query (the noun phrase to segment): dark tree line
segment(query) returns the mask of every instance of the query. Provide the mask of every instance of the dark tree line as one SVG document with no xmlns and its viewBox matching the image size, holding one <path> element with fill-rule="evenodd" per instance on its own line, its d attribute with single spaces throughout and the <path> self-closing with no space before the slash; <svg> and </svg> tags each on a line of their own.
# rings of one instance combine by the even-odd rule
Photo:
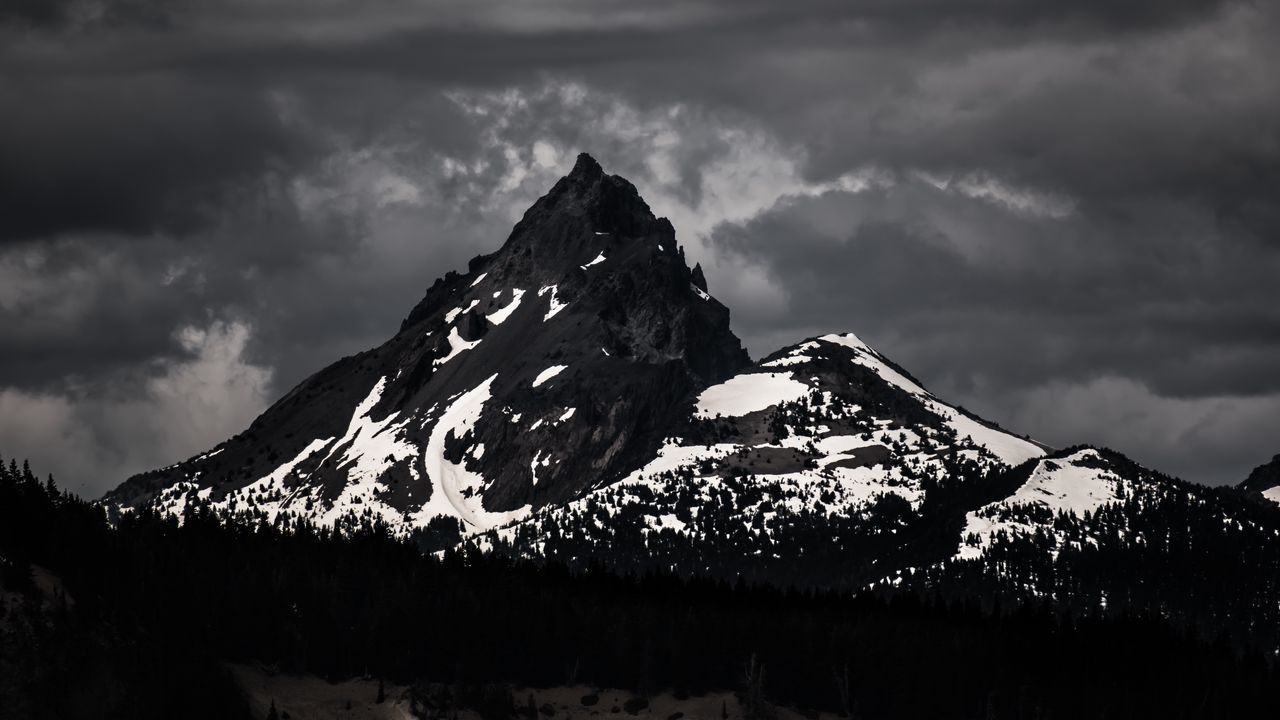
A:
<svg viewBox="0 0 1280 720">
<path fill-rule="evenodd" d="M 99 509 L 12 465 L 0 473 L 0 537 L 5 603 L 0 644 L 0 715 L 7 718 L 152 717 L 240 717 L 243 712 L 220 667 L 222 661 L 255 661 L 334 678 L 368 675 L 404 683 L 435 682 L 458 688 L 576 683 L 628 689 L 639 696 L 666 688 L 682 694 L 735 688 L 761 718 L 776 703 L 863 718 L 1232 718 L 1280 711 L 1275 670 L 1257 654 L 1199 640 L 1161 620 L 1134 614 L 1111 617 L 1063 615 L 1044 605 L 1021 605 L 994 612 L 960 599 L 945 601 L 923 591 L 890 598 L 834 592 L 804 592 L 655 572 L 625 575 L 592 564 L 577 570 L 472 553 L 431 556 L 373 526 L 340 535 L 312 528 L 227 523 L 198 508 L 181 523 L 146 513 L 122 517 L 112 527 Z"/>
<path fill-rule="evenodd" d="M 981 558 L 939 565 L 905 578 L 908 592 L 928 591 L 954 597 L 1014 603 L 1029 597 L 1053 597 L 1056 607 L 1078 614 L 1102 607 L 1112 613 L 1159 613 L 1181 628 L 1190 628 L 1206 638 L 1230 637 L 1251 642 L 1275 655 L 1280 649 L 1280 510 L 1227 488 L 1211 488 L 1188 483 L 1141 468 L 1117 453 L 1099 451 L 1119 474 L 1141 481 L 1137 491 L 1120 484 L 1120 501 L 1081 518 L 1065 514 L 1036 518 L 1046 510 L 1032 506 L 1003 508 L 1002 519 L 1043 522 L 1035 533 L 1012 535 L 1000 533 Z"/>
</svg>

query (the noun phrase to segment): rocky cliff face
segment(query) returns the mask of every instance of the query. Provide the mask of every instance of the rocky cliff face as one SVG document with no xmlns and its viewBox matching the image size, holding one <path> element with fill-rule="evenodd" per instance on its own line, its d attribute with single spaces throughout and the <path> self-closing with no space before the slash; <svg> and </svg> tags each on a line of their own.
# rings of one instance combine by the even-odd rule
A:
<svg viewBox="0 0 1280 720">
<path fill-rule="evenodd" d="M 242 433 L 197 458 L 132 478 L 105 498 L 106 504 L 128 509 L 148 505 L 176 513 L 195 502 L 272 518 L 283 514 L 328 524 L 344 518 L 380 519 L 403 531 L 428 526 L 438 517 L 472 532 L 511 522 L 540 507 L 563 503 L 626 475 L 653 456 L 668 428 L 686 416 L 697 392 L 749 365 L 749 358 L 729 328 L 729 311 L 708 293 L 700 271 L 688 268 L 669 221 L 655 217 L 629 181 L 606 174 L 592 158 L 583 154 L 571 172 L 528 210 L 499 251 L 472 259 L 466 274 L 448 273 L 433 284 L 393 337 L 380 347 L 334 363 L 293 389 Z"/>
</svg>

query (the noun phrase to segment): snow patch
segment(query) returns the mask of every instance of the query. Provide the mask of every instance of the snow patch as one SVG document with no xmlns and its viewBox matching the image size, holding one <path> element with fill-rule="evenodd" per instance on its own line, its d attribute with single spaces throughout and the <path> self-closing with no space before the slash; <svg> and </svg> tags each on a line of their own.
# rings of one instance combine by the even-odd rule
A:
<svg viewBox="0 0 1280 720">
<path fill-rule="evenodd" d="M 585 264 L 580 266 L 584 270 L 590 267 L 600 263 L 606 259 L 604 253 L 600 252 L 594 259 L 589 262 Z"/>
<path fill-rule="evenodd" d="M 199 462 L 208 459 L 217 455 L 221 453 L 226 448 L 217 448 L 217 449 L 209 451 L 195 458 L 192 462 Z"/>
<path fill-rule="evenodd" d="M 437 366 L 443 365 L 458 355 L 475 347 L 481 342 L 481 339 L 470 341 L 464 340 L 460 335 L 456 327 L 450 329 L 450 333 L 447 339 L 450 345 L 450 352 L 445 356 L 435 360 L 433 364 Z"/>
<path fill-rule="evenodd" d="M 531 383 L 531 387 L 538 387 L 556 376 L 569 367 L 566 365 L 554 365 L 540 372 Z"/>
<path fill-rule="evenodd" d="M 809 386 L 794 379 L 790 373 L 749 373 L 736 376 L 721 384 L 708 388 L 700 394 L 696 402 L 697 416 L 703 418 L 714 418 L 717 414 L 727 416 L 741 416 L 781 404 L 798 400 L 806 396 L 810 390 Z"/>
<path fill-rule="evenodd" d="M 536 486 L 539 480 L 537 470 L 538 466 L 547 467 L 550 463 L 550 453 L 548 452 L 546 458 L 542 458 L 543 450 L 539 450 L 531 462 L 530 466 L 532 477 L 532 485 Z"/>
<path fill-rule="evenodd" d="M 567 303 L 560 303 L 557 296 L 558 286 L 554 285 L 549 285 L 541 288 L 538 292 L 538 296 L 542 297 L 550 292 L 549 307 L 548 311 L 544 317 L 544 322 L 552 318 L 567 306 Z"/>
<path fill-rule="evenodd" d="M 513 297 L 510 303 L 506 306 L 486 316 L 489 322 L 495 325 L 499 325 L 509 317 L 518 307 L 525 292 L 523 289 L 516 288 L 512 290 Z"/>
<path fill-rule="evenodd" d="M 479 275 L 475 279 L 470 285 L 469 287 L 474 287 L 484 280 L 488 273 L 484 272 Z"/>
<path fill-rule="evenodd" d="M 449 311 L 445 316 L 445 323 L 452 323 L 458 315 L 468 312 L 472 309 L 479 303 L 479 299 L 473 299 L 465 308 L 460 306 Z"/>
<path fill-rule="evenodd" d="M 764 363 L 762 363 L 762 367 L 782 367 L 802 364 L 813 360 L 812 357 L 801 354 L 781 357 Z"/>
</svg>

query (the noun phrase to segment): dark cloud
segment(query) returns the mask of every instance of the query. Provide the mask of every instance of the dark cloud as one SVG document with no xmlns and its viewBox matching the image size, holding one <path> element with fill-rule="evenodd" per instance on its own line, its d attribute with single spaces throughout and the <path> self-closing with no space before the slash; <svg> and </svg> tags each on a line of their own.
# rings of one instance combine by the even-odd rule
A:
<svg viewBox="0 0 1280 720">
<path fill-rule="evenodd" d="M 632 181 L 676 227 L 756 355 L 818 331 L 857 330 L 942 393 L 1051 442 L 1093 441 L 1114 445 L 1166 470 L 1217 483 L 1277 450 L 1260 429 L 1278 422 L 1280 319 L 1272 280 L 1280 270 L 1280 95 L 1274 87 L 1276 12 L 1266 5 L 1230 2 L 866 1 L 604 3 L 582 0 L 538 4 L 463 2 L 240 0 L 17 2 L 0 7 L 0 396 L 0 407 L 32 419 L 0 426 L 0 449 L 61 462 L 76 447 L 87 460 L 53 468 L 77 474 L 100 468 L 99 491 L 131 472 L 203 449 L 312 370 L 384 339 L 435 277 L 500 244 L 517 215 L 584 149 Z"/>
<path fill-rule="evenodd" d="M 0 8 L 0 27 L 6 26 L 43 31 L 63 31 L 75 28 L 138 26 L 147 27 L 165 27 L 176 4 L 168 0 L 7 0 Z"/>
<path fill-rule="evenodd" d="M 718 251 L 765 267 L 786 296 L 786 312 L 764 319 L 742 318 L 738 324 L 758 348 L 797 328 L 812 333 L 849 329 L 891 355 L 943 396 L 957 398 L 1003 422 L 1060 445 L 1089 440 L 1143 453 L 1147 461 L 1210 481 L 1230 481 L 1256 459 L 1241 450 L 1240 436 L 1249 437 L 1254 453 L 1264 451 L 1269 428 L 1280 422 L 1280 314 L 1273 302 L 1280 252 L 1242 252 L 1234 245 L 1206 245 L 1204 231 L 1215 226 L 1206 209 L 1146 208 L 1141 222 L 1114 223 L 1109 215 L 1096 218 L 1078 211 L 1060 218 L 1010 213 L 997 202 L 908 180 L 857 194 L 834 193 L 784 204 L 745 224 L 720 226 L 711 243 Z M 1107 406 L 1107 422 L 1084 422 L 1080 405 L 1054 410 L 1046 386 L 1078 403 L 1106 400 L 1099 389 L 1120 381 L 1132 403 L 1126 414 Z M 1256 419 L 1227 437 L 1214 429 L 1178 436 L 1171 428 L 1210 423 L 1235 401 L 1247 406 L 1251 397 L 1269 403 Z M 1132 439 L 1166 422 L 1171 432 L 1157 438 Z M 1224 459 L 1224 444 L 1236 454 Z"/>
<path fill-rule="evenodd" d="M 227 192 L 242 182 L 256 181 L 265 173 L 286 170 L 310 156 L 307 137 L 285 127 L 266 94 L 254 88 L 196 83 L 185 77 L 144 74 L 138 76 L 42 78 L 30 81 L 11 78 L 0 80 L 0 168 L 0 239 L 11 242 L 78 232 L 139 235 L 191 232 L 215 219 Z"/>
</svg>

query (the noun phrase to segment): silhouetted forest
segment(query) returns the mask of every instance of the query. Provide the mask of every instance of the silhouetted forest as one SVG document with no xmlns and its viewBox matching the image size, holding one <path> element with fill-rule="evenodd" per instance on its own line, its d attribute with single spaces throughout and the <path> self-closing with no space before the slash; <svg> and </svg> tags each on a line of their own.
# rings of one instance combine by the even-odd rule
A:
<svg viewBox="0 0 1280 720">
<path fill-rule="evenodd" d="M 244 714 L 220 662 L 255 661 L 334 678 L 368 675 L 404 683 L 441 682 L 472 688 L 504 683 L 541 686 L 575 683 L 624 688 L 640 694 L 669 689 L 681 694 L 733 688 L 762 694 L 768 702 L 862 718 L 1232 718 L 1280 714 L 1275 669 L 1262 657 L 1225 637 L 1210 644 L 1155 617 L 1064 615 L 1044 605 L 982 607 L 955 599 L 944 601 L 924 591 L 892 597 L 797 591 L 656 573 L 619 575 L 596 565 L 574 570 L 475 553 L 423 555 L 413 542 L 393 539 L 376 526 L 341 535 L 309 528 L 226 523 L 198 509 L 182 523 L 148 514 L 123 516 L 113 528 L 99 509 L 11 462 L 0 471 L 0 554 L 5 606 L 0 621 L 0 717 L 233 718 Z M 743 669 L 753 656 L 764 669 L 756 688 L 742 688 Z"/>
</svg>

